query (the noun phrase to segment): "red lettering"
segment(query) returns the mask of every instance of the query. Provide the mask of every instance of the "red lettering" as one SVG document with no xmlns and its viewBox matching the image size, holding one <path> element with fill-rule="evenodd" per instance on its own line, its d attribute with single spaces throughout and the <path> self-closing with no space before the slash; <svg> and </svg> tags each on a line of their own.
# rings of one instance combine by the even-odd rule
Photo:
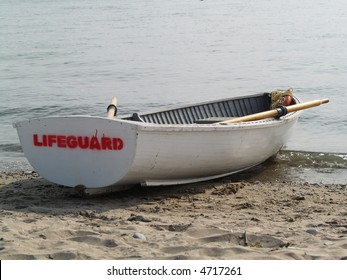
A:
<svg viewBox="0 0 347 280">
<path fill-rule="evenodd" d="M 87 149 L 89 146 L 89 137 L 85 136 L 86 137 L 78 136 L 78 146 L 82 149 Z"/>
<path fill-rule="evenodd" d="M 39 147 L 52 147 L 56 146 L 58 148 L 67 148 L 76 149 L 74 148 L 97 150 L 122 150 L 124 146 L 124 141 L 120 138 L 113 138 L 104 136 L 98 139 L 95 135 L 90 137 L 86 136 L 78 136 L 68 135 L 70 136 L 62 135 L 48 135 L 42 134 L 44 135 L 33 134 L 33 145 Z"/>
<path fill-rule="evenodd" d="M 113 138 L 113 149 L 115 150 L 119 150 L 123 149 L 124 144 L 122 139 L 118 138 Z"/>
<path fill-rule="evenodd" d="M 48 135 L 48 146 L 50 147 L 54 146 L 52 145 L 57 142 L 57 136 L 55 135 Z"/>
<path fill-rule="evenodd" d="M 46 148 L 47 144 L 47 135 L 42 135 L 42 142 L 43 146 L 45 146 Z"/>
<path fill-rule="evenodd" d="M 101 140 L 101 146 L 103 150 L 112 150 L 112 143 L 111 138 L 107 137 L 102 137 Z"/>
<path fill-rule="evenodd" d="M 67 145 L 68 147 L 74 149 L 75 147 L 76 149 L 78 145 L 77 138 L 74 136 L 68 136 L 66 139 Z"/>
<path fill-rule="evenodd" d="M 60 135 L 58 136 L 57 137 L 57 147 L 62 148 L 66 148 L 66 136 Z"/>
<path fill-rule="evenodd" d="M 38 137 L 38 135 L 36 134 L 34 134 L 33 137 L 34 146 L 40 146 L 38 147 L 43 146 L 42 142 L 39 142 Z"/>
<path fill-rule="evenodd" d="M 100 150 L 101 148 L 100 144 L 97 137 L 95 136 L 94 135 L 91 139 L 90 143 L 90 147 L 88 148 L 93 149 L 95 149 Z"/>
</svg>

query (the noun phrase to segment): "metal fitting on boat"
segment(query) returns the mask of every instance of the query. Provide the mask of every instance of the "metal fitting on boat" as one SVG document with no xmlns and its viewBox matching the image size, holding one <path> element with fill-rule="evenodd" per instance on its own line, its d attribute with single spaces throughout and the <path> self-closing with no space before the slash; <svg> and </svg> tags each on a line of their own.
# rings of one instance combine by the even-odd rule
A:
<svg viewBox="0 0 347 280">
<path fill-rule="evenodd" d="M 287 108 L 284 106 L 280 106 L 276 108 L 277 114 L 276 118 L 278 119 L 283 116 L 285 116 L 288 112 Z"/>
<path fill-rule="evenodd" d="M 118 115 L 117 114 L 117 106 L 113 104 L 111 104 L 107 107 L 107 111 L 108 113 L 110 109 L 114 108 L 114 116 Z"/>
</svg>

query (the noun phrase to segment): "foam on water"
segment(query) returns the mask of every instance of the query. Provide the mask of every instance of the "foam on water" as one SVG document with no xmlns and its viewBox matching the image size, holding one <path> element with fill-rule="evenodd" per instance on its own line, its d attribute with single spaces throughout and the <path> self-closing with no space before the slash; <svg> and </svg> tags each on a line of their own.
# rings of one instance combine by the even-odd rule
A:
<svg viewBox="0 0 347 280">
<path fill-rule="evenodd" d="M 300 180 L 311 183 L 324 184 L 334 184 L 347 185 L 347 154 L 322 153 L 314 152 L 293 151 L 281 150 L 277 155 L 267 162 L 265 163 L 267 170 L 265 171 L 266 175 L 277 179 L 287 181 Z"/>
</svg>

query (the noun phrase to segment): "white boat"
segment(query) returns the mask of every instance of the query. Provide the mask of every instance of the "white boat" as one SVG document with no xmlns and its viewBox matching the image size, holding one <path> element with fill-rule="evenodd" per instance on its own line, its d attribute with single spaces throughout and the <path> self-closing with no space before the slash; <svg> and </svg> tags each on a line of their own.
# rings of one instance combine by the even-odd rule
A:
<svg viewBox="0 0 347 280">
<path fill-rule="evenodd" d="M 220 100 L 175 108 L 167 108 L 153 112 L 137 113 L 120 117 L 107 116 L 103 117 L 79 115 L 46 117 L 22 121 L 13 124 L 17 129 L 22 148 L 29 162 L 41 176 L 54 183 L 74 188 L 83 193 L 93 193 L 124 190 L 137 184 L 146 185 L 170 185 L 201 181 L 224 176 L 247 169 L 261 163 L 278 152 L 288 140 L 301 112 L 295 111 L 279 118 L 270 118 L 254 121 L 233 123 L 224 125 L 216 122 L 269 110 L 271 99 L 267 93 L 243 97 Z M 300 103 L 297 98 L 293 96 L 293 103 Z"/>
</svg>

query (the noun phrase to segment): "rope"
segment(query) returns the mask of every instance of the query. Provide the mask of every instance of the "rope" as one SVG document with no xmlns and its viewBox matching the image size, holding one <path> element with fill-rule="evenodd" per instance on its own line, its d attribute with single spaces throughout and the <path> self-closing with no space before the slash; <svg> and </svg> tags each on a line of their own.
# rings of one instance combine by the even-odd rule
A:
<svg viewBox="0 0 347 280">
<path fill-rule="evenodd" d="M 293 90 L 294 89 L 290 88 L 286 90 L 280 90 L 272 91 L 269 95 L 271 98 L 271 109 L 275 109 L 283 105 L 286 96 L 289 96 L 293 98 Z"/>
</svg>

